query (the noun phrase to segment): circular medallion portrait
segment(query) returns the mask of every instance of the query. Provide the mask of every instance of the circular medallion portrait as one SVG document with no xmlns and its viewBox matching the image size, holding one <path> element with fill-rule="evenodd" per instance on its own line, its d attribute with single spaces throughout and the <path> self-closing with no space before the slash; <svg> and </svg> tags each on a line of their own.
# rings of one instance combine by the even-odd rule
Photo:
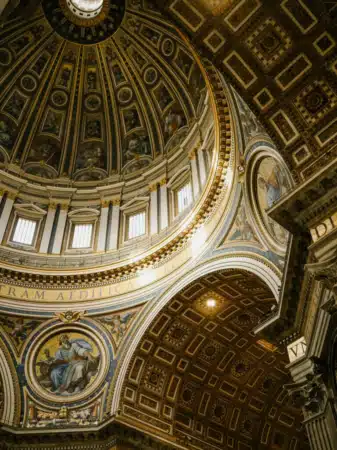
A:
<svg viewBox="0 0 337 450">
<path fill-rule="evenodd" d="M 267 230 L 273 239 L 275 239 L 279 244 L 284 245 L 286 244 L 288 237 L 288 232 L 271 218 L 270 218 L 266 212 L 270 208 L 291 188 L 284 168 L 282 168 L 278 161 L 271 157 L 265 157 L 259 165 L 257 172 L 257 201 L 261 217 Z"/>
<path fill-rule="evenodd" d="M 29 361 L 28 378 L 33 389 L 46 398 L 65 402 L 78 400 L 85 396 L 90 395 L 100 384 L 104 376 L 104 367 L 106 367 L 106 356 L 102 342 L 89 332 L 69 328 L 65 328 L 58 332 L 51 334 L 40 343 L 29 356 Z"/>
</svg>

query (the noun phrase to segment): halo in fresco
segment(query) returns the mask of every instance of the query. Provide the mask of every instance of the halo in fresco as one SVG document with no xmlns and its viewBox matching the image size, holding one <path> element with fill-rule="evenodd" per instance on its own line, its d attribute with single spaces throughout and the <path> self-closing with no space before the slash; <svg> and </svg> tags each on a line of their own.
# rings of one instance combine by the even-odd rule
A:
<svg viewBox="0 0 337 450">
<path fill-rule="evenodd" d="M 288 236 L 288 232 L 282 227 L 267 215 L 266 210 L 270 209 L 289 189 L 290 187 L 285 171 L 278 162 L 278 161 L 271 157 L 265 157 L 260 164 L 257 173 L 257 201 L 261 216 L 265 226 L 272 238 L 282 245 L 286 244 Z"/>
<path fill-rule="evenodd" d="M 101 370 L 101 353 L 95 341 L 84 333 L 79 332 L 68 331 L 58 333 L 47 339 L 41 346 L 36 356 L 33 364 L 35 379 L 40 386 L 49 393 L 61 397 L 67 397 L 84 393 L 94 382 L 100 374 Z"/>
</svg>

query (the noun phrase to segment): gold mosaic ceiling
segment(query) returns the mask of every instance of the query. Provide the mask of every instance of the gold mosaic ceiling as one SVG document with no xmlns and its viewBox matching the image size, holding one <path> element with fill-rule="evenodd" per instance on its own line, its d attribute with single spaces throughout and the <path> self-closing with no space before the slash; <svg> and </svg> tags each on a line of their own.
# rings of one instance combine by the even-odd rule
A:
<svg viewBox="0 0 337 450">
<path fill-rule="evenodd" d="M 175 440 L 191 448 L 256 450 L 269 449 L 305 449 L 309 447 L 301 422 L 301 413 L 292 403 L 283 386 L 289 382 L 285 349 L 276 349 L 255 335 L 253 330 L 269 311 L 274 302 L 273 295 L 263 282 L 245 271 L 232 270 L 212 273 L 192 283 L 173 298 L 154 320 L 135 351 L 124 383 L 121 410 L 122 420 L 161 436 Z M 215 306 L 206 306 L 209 299 L 215 300 Z"/>
<path fill-rule="evenodd" d="M 261 0 L 157 0 L 157 6 L 162 12 L 166 12 L 191 39 L 196 48 L 216 66 L 237 89 L 242 97 L 256 114 L 276 143 L 297 181 L 303 181 L 336 157 L 337 125 L 336 109 L 337 105 L 337 56 L 336 35 L 337 1 L 325 0 L 285 0 L 281 1 Z"/>
<path fill-rule="evenodd" d="M 15 13 L 0 31 L 0 161 L 4 164 L 10 163 L 20 167 L 21 173 L 46 179 L 73 179 L 77 181 L 118 180 L 119 176 L 136 172 L 152 164 L 181 142 L 196 119 L 205 94 L 205 82 L 197 64 L 176 32 L 154 9 L 150 3 L 131 0 L 125 5 L 123 1 L 110 2 L 110 7 L 99 20 L 93 19 L 90 24 L 76 20 L 69 12 L 66 5 L 44 0 L 31 18 L 24 20 Z"/>
</svg>

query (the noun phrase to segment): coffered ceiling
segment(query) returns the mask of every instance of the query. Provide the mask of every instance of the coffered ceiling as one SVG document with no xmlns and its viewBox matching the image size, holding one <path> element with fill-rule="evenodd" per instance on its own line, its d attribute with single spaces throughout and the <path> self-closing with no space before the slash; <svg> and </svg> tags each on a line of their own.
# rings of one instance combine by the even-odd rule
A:
<svg viewBox="0 0 337 450">
<path fill-rule="evenodd" d="M 238 1 L 204 0 L 157 0 L 158 8 L 168 14 L 190 38 L 195 46 L 202 55 L 211 60 L 224 75 L 237 89 L 256 114 L 274 140 L 292 171 L 298 182 L 307 179 L 336 156 L 337 128 L 336 108 L 337 102 L 336 92 L 337 86 L 337 58 L 335 33 L 337 16 L 337 1 L 317 0 L 285 0 L 274 2 L 267 0 L 242 0 Z"/>
<path fill-rule="evenodd" d="M 122 419 L 148 431 L 176 440 L 193 448 L 214 449 L 308 449 L 304 432 L 301 428 L 301 413 L 294 407 L 283 386 L 289 379 L 286 368 L 287 358 L 283 348 L 275 348 L 255 335 L 253 330 L 274 304 L 273 296 L 267 287 L 253 275 L 243 271 L 233 270 L 210 274 L 194 282 L 173 298 L 151 324 L 133 356 L 124 385 L 121 409 Z"/>
</svg>

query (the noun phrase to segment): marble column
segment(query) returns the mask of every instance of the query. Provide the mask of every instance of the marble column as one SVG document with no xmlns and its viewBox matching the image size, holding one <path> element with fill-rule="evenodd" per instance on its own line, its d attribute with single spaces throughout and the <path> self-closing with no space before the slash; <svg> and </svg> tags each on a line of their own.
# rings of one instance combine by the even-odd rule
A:
<svg viewBox="0 0 337 450">
<path fill-rule="evenodd" d="M 201 148 L 199 148 L 197 152 L 198 158 L 199 167 L 200 173 L 200 182 L 201 186 L 204 186 L 205 185 L 207 176 L 206 175 L 206 170 L 205 155 L 205 151 Z"/>
<path fill-rule="evenodd" d="M 12 210 L 16 195 L 15 193 L 9 192 L 6 197 L 4 206 L 3 207 L 0 219 L 0 245 L 2 241 L 5 233 Z"/>
<path fill-rule="evenodd" d="M 110 227 L 110 231 L 108 243 L 108 250 L 113 250 L 117 249 L 118 243 L 119 230 L 120 214 L 120 200 L 113 200 L 113 207 L 112 211 Z"/>
<path fill-rule="evenodd" d="M 42 237 L 40 247 L 40 253 L 47 253 L 48 251 L 50 241 L 54 222 L 56 211 L 56 204 L 50 204 L 48 210 L 48 211 L 45 223 Z"/>
<path fill-rule="evenodd" d="M 104 201 L 106 202 L 102 202 L 101 209 L 100 220 L 98 238 L 97 251 L 100 252 L 105 251 L 106 247 L 106 240 L 108 227 L 108 223 L 109 207 L 110 201 Z"/>
<path fill-rule="evenodd" d="M 193 194 L 195 199 L 198 196 L 200 188 L 199 181 L 198 170 L 196 156 L 196 151 L 194 150 L 189 154 L 190 164 L 191 164 L 192 180 Z"/>
<path fill-rule="evenodd" d="M 154 184 L 149 187 L 150 191 L 150 234 L 153 235 L 157 233 L 158 233 L 158 197 L 157 184 Z"/>
<path fill-rule="evenodd" d="M 168 196 L 167 181 L 165 177 L 160 183 L 160 230 L 162 230 L 168 227 Z"/>
<path fill-rule="evenodd" d="M 64 233 L 67 219 L 68 211 L 68 205 L 60 205 L 60 209 L 57 223 L 54 241 L 52 249 L 52 253 L 55 254 L 60 254 L 61 252 L 63 240 Z"/>
</svg>

